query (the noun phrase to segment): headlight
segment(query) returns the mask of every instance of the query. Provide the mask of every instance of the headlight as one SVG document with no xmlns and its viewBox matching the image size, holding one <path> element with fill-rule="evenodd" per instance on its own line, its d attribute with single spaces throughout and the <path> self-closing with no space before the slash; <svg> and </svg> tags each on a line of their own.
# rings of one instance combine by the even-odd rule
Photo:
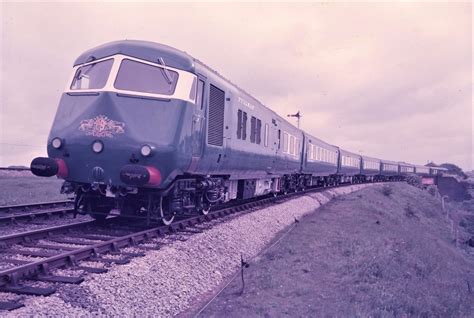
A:
<svg viewBox="0 0 474 318">
<path fill-rule="evenodd" d="M 149 145 L 143 145 L 140 150 L 141 154 L 143 157 L 147 157 L 151 156 L 153 150 L 151 146 Z"/>
<path fill-rule="evenodd" d="M 62 145 L 62 143 L 63 143 L 61 138 L 57 137 L 56 137 L 52 139 L 51 144 L 55 149 L 60 149 Z"/>
<path fill-rule="evenodd" d="M 95 153 L 99 153 L 103 151 L 104 146 L 102 142 L 98 140 L 96 141 L 94 141 L 92 145 L 92 149 Z"/>
</svg>

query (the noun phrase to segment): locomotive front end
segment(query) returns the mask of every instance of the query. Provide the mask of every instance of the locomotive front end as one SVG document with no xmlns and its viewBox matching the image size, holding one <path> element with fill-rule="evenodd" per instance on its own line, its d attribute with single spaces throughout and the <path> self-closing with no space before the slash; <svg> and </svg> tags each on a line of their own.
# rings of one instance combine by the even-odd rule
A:
<svg viewBox="0 0 474 318">
<path fill-rule="evenodd" d="M 190 71 L 171 66 L 165 61 L 175 61 L 158 55 L 152 60 L 121 53 L 124 46 L 119 46 L 117 54 L 107 55 L 107 51 L 100 53 L 106 57 L 96 58 L 91 53 L 86 61 L 75 65 L 71 78 L 61 99 L 48 140 L 48 158 L 35 158 L 31 165 L 32 172 L 39 176 L 57 176 L 65 180 L 61 192 L 76 193 L 76 209 L 80 212 L 84 211 L 103 219 L 111 209 L 118 208 L 127 215 L 154 206 L 159 206 L 157 213 L 163 216 L 161 197 L 170 187 L 174 179 L 188 167 L 191 161 L 191 127 L 186 123 L 191 123 L 197 88 L 197 77 Z M 143 54 L 148 57 L 152 50 L 145 50 Z M 156 202 L 150 202 L 150 197 L 156 196 Z"/>
</svg>

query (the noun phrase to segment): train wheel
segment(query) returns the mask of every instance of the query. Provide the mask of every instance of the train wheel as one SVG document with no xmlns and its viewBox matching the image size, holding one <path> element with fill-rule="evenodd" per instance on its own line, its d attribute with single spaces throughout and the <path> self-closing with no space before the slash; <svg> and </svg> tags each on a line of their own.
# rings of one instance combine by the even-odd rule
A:
<svg viewBox="0 0 474 318">
<path fill-rule="evenodd" d="M 164 225 L 168 226 L 169 225 L 174 221 L 175 215 L 174 213 L 170 211 L 169 207 L 169 203 L 167 198 L 160 197 L 160 213 L 161 221 Z"/>
<path fill-rule="evenodd" d="M 203 205 L 200 209 L 199 211 L 201 213 L 199 214 L 206 215 L 209 213 L 211 206 L 209 203 L 203 203 Z"/>
</svg>

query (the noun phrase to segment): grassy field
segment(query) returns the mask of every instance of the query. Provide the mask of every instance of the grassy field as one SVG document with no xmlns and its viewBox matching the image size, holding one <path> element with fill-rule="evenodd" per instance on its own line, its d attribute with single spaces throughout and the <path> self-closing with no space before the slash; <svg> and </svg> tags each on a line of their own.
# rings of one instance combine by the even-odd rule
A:
<svg viewBox="0 0 474 318">
<path fill-rule="evenodd" d="M 50 201 L 63 200 L 68 197 L 59 193 L 63 181 L 55 177 L 47 178 L 36 177 L 28 171 L 17 172 L 15 171 L 0 171 L 0 206 L 6 205 L 21 204 Z"/>
</svg>

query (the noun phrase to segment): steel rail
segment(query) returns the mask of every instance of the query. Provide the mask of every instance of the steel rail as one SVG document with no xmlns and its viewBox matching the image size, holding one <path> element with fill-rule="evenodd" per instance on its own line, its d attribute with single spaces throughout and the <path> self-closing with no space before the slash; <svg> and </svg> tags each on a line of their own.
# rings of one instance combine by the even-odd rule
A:
<svg viewBox="0 0 474 318">
<path fill-rule="evenodd" d="M 12 205 L 0 206 L 0 212 L 4 212 L 27 211 L 33 208 L 53 208 L 59 206 L 65 206 L 63 207 L 69 206 L 73 204 L 73 200 L 59 200 L 61 201 L 41 202 L 25 204 Z"/>
<path fill-rule="evenodd" d="M 63 225 L 51 227 L 30 231 L 12 234 L 0 237 L 0 248 L 4 249 L 11 245 L 18 244 L 25 242 L 30 242 L 36 240 L 47 238 L 54 234 L 66 233 L 72 229 L 94 224 L 98 224 L 96 220 L 87 220 L 89 221 L 84 221 Z"/>
<path fill-rule="evenodd" d="M 42 217 L 48 218 L 54 215 L 59 215 L 63 216 L 70 213 L 74 213 L 73 205 L 73 201 L 54 201 L 52 202 L 48 202 L 28 204 L 17 205 L 3 206 L 0 207 L 0 223 L 13 223 L 19 220 L 31 220 Z"/>
</svg>

